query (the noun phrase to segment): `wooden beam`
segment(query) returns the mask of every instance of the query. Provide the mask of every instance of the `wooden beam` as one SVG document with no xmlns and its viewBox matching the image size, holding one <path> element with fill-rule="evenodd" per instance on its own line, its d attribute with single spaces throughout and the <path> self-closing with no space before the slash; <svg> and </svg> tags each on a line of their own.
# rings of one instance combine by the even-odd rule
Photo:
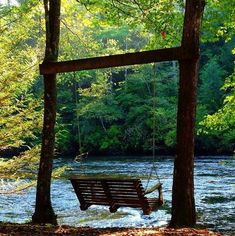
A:
<svg viewBox="0 0 235 236">
<path fill-rule="evenodd" d="M 165 61 L 182 60 L 190 59 L 199 55 L 192 55 L 186 54 L 184 50 L 180 47 L 174 47 L 176 48 L 171 48 L 139 52 L 122 54 L 106 56 L 98 57 L 67 61 L 57 62 L 45 62 L 39 65 L 41 75 L 50 74 L 69 72 L 76 71 L 96 69 L 115 67 L 130 65 L 145 64 L 155 62 Z"/>
<path fill-rule="evenodd" d="M 178 102 L 177 123 L 177 153 L 174 164 L 174 171 L 172 195 L 172 216 L 170 224 L 170 227 L 194 227 L 196 223 L 196 214 L 194 194 L 194 134 L 196 111 L 196 95 L 198 76 L 199 60 L 199 55 L 200 29 L 205 2 L 205 0 L 186 0 L 186 6 L 185 10 L 182 45 L 186 54 L 194 54 L 198 56 L 193 59 L 180 61 L 179 66 L 180 75 L 179 84 Z"/>
</svg>

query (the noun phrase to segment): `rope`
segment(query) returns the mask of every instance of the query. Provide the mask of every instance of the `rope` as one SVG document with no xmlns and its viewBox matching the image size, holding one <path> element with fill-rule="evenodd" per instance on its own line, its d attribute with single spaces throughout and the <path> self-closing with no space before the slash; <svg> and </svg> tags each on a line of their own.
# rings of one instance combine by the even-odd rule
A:
<svg viewBox="0 0 235 236">
<path fill-rule="evenodd" d="M 78 110 L 78 99 L 77 90 L 78 90 L 76 78 L 76 72 L 74 72 L 73 75 L 74 82 L 75 96 L 76 109 L 77 127 L 78 141 L 79 149 L 79 153 L 75 158 L 74 160 L 77 162 L 80 162 L 80 169 L 83 175 L 85 175 L 85 168 L 83 164 L 83 159 L 87 158 L 88 154 L 88 152 L 82 152 L 82 143 L 81 138 L 80 121 L 80 116 Z M 80 86 L 79 87 L 80 89 Z"/>
<path fill-rule="evenodd" d="M 77 126 L 78 141 L 79 145 L 79 152 L 81 155 L 82 151 L 81 137 L 80 126 L 80 116 L 78 110 L 78 103 L 77 88 L 78 90 L 77 86 L 77 82 L 75 80 L 75 96 L 76 110 Z"/>
<path fill-rule="evenodd" d="M 157 80 L 156 75 L 156 63 L 154 63 L 153 66 L 153 90 L 152 94 L 153 100 L 153 109 L 152 107 L 153 113 L 153 124 L 152 141 L 152 163 L 153 163 L 151 168 L 150 173 L 148 177 L 147 185 L 146 186 L 145 191 L 147 191 L 149 184 L 151 178 L 152 178 L 154 172 L 157 178 L 159 184 L 160 183 L 160 179 L 158 173 L 157 174 L 157 169 L 155 161 L 156 153 L 155 155 L 156 143 L 156 116 L 155 112 L 156 104 L 156 84 Z"/>
</svg>

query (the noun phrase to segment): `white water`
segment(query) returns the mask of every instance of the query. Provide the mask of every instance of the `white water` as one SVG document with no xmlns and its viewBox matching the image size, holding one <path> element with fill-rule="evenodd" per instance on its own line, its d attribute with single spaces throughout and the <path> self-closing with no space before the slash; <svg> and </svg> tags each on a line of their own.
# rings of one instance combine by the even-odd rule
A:
<svg viewBox="0 0 235 236">
<path fill-rule="evenodd" d="M 70 183 L 68 180 L 54 180 L 52 186 L 52 200 L 54 209 L 58 217 L 59 223 L 80 226 L 105 227 L 154 227 L 166 225 L 170 219 L 171 196 L 173 163 L 173 158 L 169 158 L 161 157 L 157 162 L 158 174 L 163 184 L 165 205 L 160 209 L 149 216 L 143 216 L 141 210 L 128 208 L 121 208 L 115 213 L 109 213 L 108 207 L 97 206 L 93 206 L 84 212 L 80 210 L 78 201 Z M 233 235 L 235 222 L 235 179 L 234 172 L 235 160 L 230 157 L 200 157 L 195 160 L 195 197 L 198 219 L 198 223 L 206 227 Z M 56 161 L 56 165 L 60 165 L 66 163 L 71 164 L 72 168 L 68 174 L 78 174 L 84 171 L 86 175 L 107 175 L 111 176 L 122 175 L 141 178 L 144 185 L 147 181 L 147 176 L 152 165 L 151 157 L 90 157 L 83 161 L 83 171 L 80 167 L 80 163 L 74 162 L 72 158 L 64 160 L 60 159 Z M 21 222 L 25 222 L 30 221 L 34 210 L 35 196 L 35 189 L 30 189 L 21 194 L 5 195 L 0 195 L 0 221 Z M 150 184 L 154 184 L 156 180 L 152 179 Z M 228 164 L 221 163 L 225 160 L 228 161 Z"/>
</svg>

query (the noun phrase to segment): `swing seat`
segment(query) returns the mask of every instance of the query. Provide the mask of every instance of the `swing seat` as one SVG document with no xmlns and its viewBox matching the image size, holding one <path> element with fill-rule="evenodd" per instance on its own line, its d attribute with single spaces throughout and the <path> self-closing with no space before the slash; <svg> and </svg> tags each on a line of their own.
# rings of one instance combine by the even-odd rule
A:
<svg viewBox="0 0 235 236">
<path fill-rule="evenodd" d="M 162 187 L 160 183 L 157 188 L 159 194 L 158 198 L 147 198 L 140 179 L 130 179 L 122 178 L 124 179 L 116 178 L 104 178 L 84 177 L 72 176 L 70 180 L 80 203 L 80 210 L 86 210 L 92 205 L 100 205 L 109 206 L 110 213 L 113 213 L 117 211 L 119 207 L 123 207 L 142 208 L 144 215 L 148 215 L 154 210 L 159 207 L 163 204 L 162 191 Z"/>
</svg>

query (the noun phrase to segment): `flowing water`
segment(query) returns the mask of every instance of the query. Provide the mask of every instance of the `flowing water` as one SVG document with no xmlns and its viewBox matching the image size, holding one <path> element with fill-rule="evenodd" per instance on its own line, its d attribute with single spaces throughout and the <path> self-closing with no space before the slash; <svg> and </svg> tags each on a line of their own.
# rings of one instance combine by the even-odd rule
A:
<svg viewBox="0 0 235 236">
<path fill-rule="evenodd" d="M 164 196 L 165 203 L 163 207 L 148 216 L 143 216 L 141 209 L 121 208 L 115 213 L 109 213 L 108 207 L 100 206 L 92 206 L 86 211 L 81 211 L 79 207 L 79 203 L 68 179 L 54 180 L 52 184 L 52 200 L 54 209 L 58 217 L 59 224 L 67 224 L 77 226 L 108 227 L 151 227 L 164 226 L 170 221 L 171 193 L 172 185 L 173 157 L 158 157 L 156 162 L 157 168 L 157 172 L 163 184 Z M 197 157 L 195 161 L 195 197 L 197 213 L 197 223 L 213 230 L 218 231 L 232 235 L 235 231 L 235 177 L 234 173 L 235 167 L 235 160 L 231 157 Z M 141 178 L 144 186 L 148 179 L 148 175 L 152 166 L 152 157 L 89 157 L 82 161 L 82 166 L 77 162 L 72 159 L 57 159 L 55 165 L 70 164 L 72 168 L 66 173 L 69 175 L 77 174 L 94 175 L 102 176 L 106 175 L 110 177 L 121 176 L 125 176 Z M 20 194 L 0 195 L 0 221 L 20 222 L 25 222 L 30 221 L 34 210 L 35 198 L 35 189 L 33 188 Z M 156 176 L 152 175 L 149 185 L 156 183 Z"/>
</svg>

